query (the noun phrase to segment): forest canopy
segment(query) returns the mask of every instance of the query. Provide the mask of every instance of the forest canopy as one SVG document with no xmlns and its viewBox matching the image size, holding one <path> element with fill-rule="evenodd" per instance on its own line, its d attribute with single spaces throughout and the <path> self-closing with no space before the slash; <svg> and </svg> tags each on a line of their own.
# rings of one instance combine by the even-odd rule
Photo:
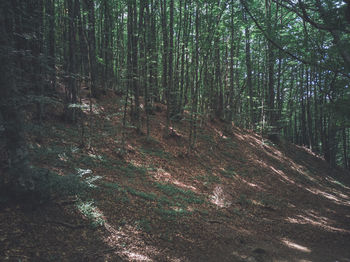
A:
<svg viewBox="0 0 350 262">
<path fill-rule="evenodd" d="M 2 132 L 12 167 L 16 167 L 16 173 L 25 173 L 28 168 L 22 111 L 30 102 L 38 106 L 38 122 L 42 121 L 46 106 L 53 103 L 59 94 L 63 95 L 65 106 L 65 120 L 75 122 L 79 116 L 78 111 L 85 89 L 89 92 L 88 97 L 99 99 L 110 89 L 124 98 L 124 124 L 131 122 L 140 133 L 143 128 L 150 138 L 149 118 L 159 101 L 167 106 L 167 131 L 173 122 L 189 121 L 189 148 L 195 147 L 198 121 L 219 119 L 227 124 L 228 130 L 233 125 L 255 130 L 266 137 L 283 138 L 296 144 L 306 146 L 316 153 L 324 156 L 331 166 L 340 165 L 349 169 L 350 111 L 350 1 L 315 0 L 235 0 L 79 0 L 14 0 L 0 2 L 1 38 L 0 42 L 1 72 L 0 88 Z M 146 125 L 141 120 L 142 112 L 146 113 Z M 31 181 L 22 182 L 30 187 Z"/>
</svg>

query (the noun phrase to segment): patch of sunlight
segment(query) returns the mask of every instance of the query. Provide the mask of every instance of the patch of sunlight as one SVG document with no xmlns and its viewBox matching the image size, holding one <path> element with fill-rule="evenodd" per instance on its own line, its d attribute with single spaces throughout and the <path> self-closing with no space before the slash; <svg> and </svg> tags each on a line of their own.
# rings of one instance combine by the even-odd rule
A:
<svg viewBox="0 0 350 262">
<path fill-rule="evenodd" d="M 290 248 L 295 249 L 302 252 L 307 253 L 311 253 L 311 250 L 310 249 L 306 247 L 293 242 L 285 238 L 282 238 L 281 241 L 283 244 Z"/>
<path fill-rule="evenodd" d="M 345 189 L 346 189 L 350 190 L 350 188 L 345 185 L 342 183 L 338 181 L 331 177 L 327 176 L 326 179 L 328 181 L 332 183 L 333 184 L 343 187 Z"/>
<path fill-rule="evenodd" d="M 232 203 L 231 201 L 227 200 L 227 197 L 222 187 L 223 186 L 216 186 L 214 190 L 213 189 L 213 193 L 209 198 L 211 203 L 212 203 L 221 208 L 229 207 Z"/>
<path fill-rule="evenodd" d="M 89 156 L 90 157 L 97 160 L 103 161 L 104 160 L 103 156 L 99 155 L 95 155 L 95 154 L 90 153 L 88 154 Z"/>
<path fill-rule="evenodd" d="M 79 177 L 83 177 L 83 176 L 88 174 L 92 174 L 92 170 L 88 169 L 84 169 L 76 168 L 77 174 Z"/>
<path fill-rule="evenodd" d="M 130 163 L 134 166 L 139 167 L 143 167 L 143 164 L 140 162 L 135 160 L 131 160 Z"/>
<path fill-rule="evenodd" d="M 182 136 L 178 130 L 173 127 L 169 127 L 170 134 L 177 136 L 177 137 L 181 137 Z"/>
<path fill-rule="evenodd" d="M 158 168 L 153 174 L 154 178 L 158 181 L 163 182 L 168 182 L 172 177 L 170 173 L 168 172 L 167 172 L 161 168 Z"/>
<path fill-rule="evenodd" d="M 153 261 L 150 258 L 144 255 L 134 252 L 129 251 L 126 251 L 122 253 L 127 256 L 130 260 L 135 261 Z"/>
<path fill-rule="evenodd" d="M 197 190 L 196 188 L 190 185 L 186 185 L 186 184 L 176 179 L 168 172 L 167 172 L 161 168 L 157 168 L 153 173 L 153 177 L 154 177 L 156 181 L 164 183 L 165 182 L 171 183 L 181 188 L 189 190 L 196 192 Z"/>
<path fill-rule="evenodd" d="M 251 203 L 257 206 L 265 206 L 260 202 L 262 201 L 252 200 L 251 199 Z"/>
<path fill-rule="evenodd" d="M 295 208 L 297 207 L 293 204 L 289 203 L 287 205 L 288 208 Z"/>
<path fill-rule="evenodd" d="M 295 224 L 299 224 L 304 225 L 308 224 L 314 226 L 319 227 L 327 231 L 334 232 L 342 232 L 349 233 L 350 231 L 349 231 L 345 229 L 334 227 L 329 224 L 333 223 L 328 218 L 320 216 L 316 211 L 312 210 L 310 210 L 306 211 L 307 215 L 298 215 L 294 218 L 290 217 L 286 218 L 285 220 L 290 223 Z"/>
<path fill-rule="evenodd" d="M 82 99 L 81 101 L 81 105 L 78 106 L 82 109 L 82 111 L 85 113 L 90 113 L 90 100 L 88 99 Z M 100 106 L 100 107 L 94 102 L 97 102 L 93 99 L 92 98 L 92 103 L 91 107 L 93 115 L 94 114 L 100 114 L 104 109 L 104 108 Z"/>
<path fill-rule="evenodd" d="M 92 188 L 96 188 L 97 186 L 93 183 L 96 181 L 102 178 L 101 176 L 93 176 L 89 178 L 86 178 L 84 182 L 90 187 Z"/>
<path fill-rule="evenodd" d="M 191 191 L 196 191 L 196 188 L 190 185 L 187 185 L 182 182 L 181 182 L 177 180 L 173 180 L 172 183 L 179 187 L 186 189 L 193 190 Z"/>
<path fill-rule="evenodd" d="M 214 130 L 221 138 L 223 136 L 223 132 L 220 130 L 214 128 Z"/>
<path fill-rule="evenodd" d="M 87 110 L 89 108 L 89 104 L 82 102 L 81 104 L 73 103 L 69 104 L 68 107 L 69 108 L 79 108 L 83 111 Z"/>
<path fill-rule="evenodd" d="M 316 188 L 312 188 L 311 187 L 307 188 L 304 188 L 308 191 L 313 194 L 322 196 L 327 199 L 330 200 L 335 203 L 341 205 L 350 206 L 350 201 L 348 196 L 341 194 L 343 195 L 345 199 L 341 199 L 333 194 L 320 190 Z M 337 193 L 336 191 L 335 193 Z"/>
<path fill-rule="evenodd" d="M 264 168 L 269 169 L 274 173 L 281 177 L 282 178 L 281 181 L 288 182 L 294 185 L 298 185 L 298 184 L 287 176 L 283 171 L 272 166 L 268 164 L 261 160 L 254 160 L 260 167 Z"/>
<path fill-rule="evenodd" d="M 80 201 L 77 203 L 77 207 L 78 209 L 81 213 L 82 214 L 92 222 L 92 225 L 96 226 L 100 225 L 101 226 L 105 223 L 105 219 L 103 213 L 95 206 L 93 201 L 83 202 L 84 201 Z"/>
<path fill-rule="evenodd" d="M 239 177 L 238 179 L 249 186 L 259 190 L 260 191 L 265 191 L 265 189 L 264 189 L 260 186 L 254 183 L 249 182 L 244 179 L 245 178 Z"/>
<path fill-rule="evenodd" d="M 291 180 L 282 170 L 277 169 L 272 166 L 270 166 L 270 169 L 275 173 L 285 180 L 286 181 L 292 184 L 296 184 L 295 181 Z"/>
<path fill-rule="evenodd" d="M 79 148 L 75 146 L 73 146 L 72 148 L 71 146 L 71 151 L 72 153 L 76 153 L 79 152 Z"/>
<path fill-rule="evenodd" d="M 160 253 L 155 247 L 146 245 L 142 238 L 142 232 L 135 227 L 128 226 L 120 227 L 117 229 L 110 224 L 106 222 L 104 226 L 108 233 L 109 234 L 103 238 L 104 242 L 109 246 L 115 249 L 117 254 L 124 258 L 128 261 L 153 261 L 147 254 L 153 255 L 157 255 Z"/>
<path fill-rule="evenodd" d="M 88 169 L 84 169 L 76 168 L 77 174 L 80 178 L 83 178 L 85 183 L 90 187 L 92 188 L 96 188 L 97 186 L 93 183 L 96 181 L 102 178 L 101 176 L 94 176 L 86 177 L 86 175 L 91 175 L 93 173 L 92 170 Z"/>
<path fill-rule="evenodd" d="M 244 141 L 246 138 L 242 135 L 237 133 L 236 135 L 235 133 L 235 137 L 242 141 Z"/>
<path fill-rule="evenodd" d="M 58 156 L 59 160 L 64 161 L 62 162 L 67 162 L 68 160 L 68 156 L 63 152 L 64 153 L 59 153 Z"/>
</svg>

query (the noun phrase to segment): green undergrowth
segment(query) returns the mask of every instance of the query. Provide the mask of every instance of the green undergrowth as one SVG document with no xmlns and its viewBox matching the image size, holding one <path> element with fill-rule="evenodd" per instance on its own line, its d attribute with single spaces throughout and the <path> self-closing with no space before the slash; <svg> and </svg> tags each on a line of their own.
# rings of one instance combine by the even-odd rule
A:
<svg viewBox="0 0 350 262">
<path fill-rule="evenodd" d="M 106 222 L 104 217 L 102 213 L 96 206 L 94 202 L 95 201 L 79 201 L 76 206 L 77 206 L 77 208 L 90 222 L 93 227 L 102 226 Z"/>
<path fill-rule="evenodd" d="M 177 187 L 170 184 L 154 183 L 155 188 L 160 191 L 164 195 L 157 195 L 156 193 L 152 192 L 141 191 L 134 188 L 130 186 L 123 186 L 115 182 L 114 183 L 108 182 L 99 182 L 99 185 L 110 190 L 109 192 L 112 193 L 118 192 L 127 193 L 136 197 L 149 201 L 153 201 L 165 206 L 173 206 L 186 207 L 190 204 L 200 204 L 204 203 L 203 198 L 197 195 L 193 192 L 189 190 L 185 190 Z"/>
<path fill-rule="evenodd" d="M 154 212 L 158 215 L 159 215 L 162 220 L 168 221 L 172 221 L 182 216 L 184 216 L 192 214 L 192 212 L 187 210 L 183 208 L 166 208 L 162 206 L 158 206 L 160 207 L 154 209 Z"/>
<path fill-rule="evenodd" d="M 213 136 L 209 134 L 200 132 L 197 136 L 198 136 L 198 139 L 208 143 L 212 145 L 216 144 L 215 140 Z"/>
<path fill-rule="evenodd" d="M 138 177 L 145 177 L 147 173 L 147 168 L 143 167 L 138 167 L 132 164 L 133 163 L 129 163 L 125 166 L 119 166 L 117 170 L 117 172 L 119 172 L 126 176 L 127 177 L 133 178 Z"/>
<path fill-rule="evenodd" d="M 195 178 L 200 181 L 203 182 L 204 185 L 208 185 L 214 183 L 220 183 L 221 181 L 221 180 L 218 176 L 207 174 L 206 175 L 196 176 Z"/>
<path fill-rule="evenodd" d="M 87 183 L 83 181 L 77 176 L 74 174 L 60 175 L 56 173 L 45 168 L 31 166 L 29 170 L 27 170 L 28 174 L 27 175 L 31 177 L 34 186 L 30 191 L 26 190 L 22 187 L 16 187 L 12 188 L 13 193 L 14 193 L 18 196 L 28 196 L 28 199 L 22 199 L 25 201 L 31 199 L 42 203 L 51 201 L 58 198 L 63 198 L 74 195 L 77 196 L 84 197 L 88 194 L 90 189 Z"/>
<path fill-rule="evenodd" d="M 238 197 L 237 202 L 238 203 L 243 206 L 248 206 L 252 204 L 252 200 L 247 197 L 247 195 L 243 194 L 242 194 Z"/>
<path fill-rule="evenodd" d="M 226 167 L 225 169 L 221 170 L 220 169 L 220 174 L 225 177 L 228 178 L 235 178 L 233 177 L 237 176 L 237 172 L 236 172 L 234 167 L 230 166 Z"/>
<path fill-rule="evenodd" d="M 230 138 L 228 138 L 224 140 L 225 145 L 230 149 L 237 149 L 237 147 L 238 147 L 236 142 L 235 142 Z"/>
<path fill-rule="evenodd" d="M 285 207 L 287 206 L 287 202 L 283 199 L 278 199 L 275 197 L 274 196 L 263 193 L 260 193 L 257 195 L 257 199 L 260 204 L 265 207 L 276 209 Z"/>
<path fill-rule="evenodd" d="M 183 202 L 189 204 L 202 204 L 204 201 L 201 197 L 197 196 L 193 191 L 187 190 L 177 187 L 171 184 L 166 184 L 155 182 L 155 187 L 167 196 L 171 198 L 176 201 Z"/>
<path fill-rule="evenodd" d="M 147 155 L 154 156 L 165 159 L 171 159 L 172 157 L 170 153 L 166 152 L 161 149 L 153 148 L 142 147 L 139 150 L 143 155 Z"/>
<path fill-rule="evenodd" d="M 107 189 L 109 193 L 114 195 L 115 201 L 119 201 L 129 205 L 130 201 L 130 197 L 135 198 L 139 201 L 140 204 L 145 201 L 152 206 L 149 212 L 156 214 L 162 221 L 172 221 L 180 217 L 192 214 L 192 211 L 188 211 L 187 209 L 190 204 L 200 204 L 204 203 L 204 199 L 191 191 L 182 189 L 170 184 L 164 184 L 156 182 L 152 185 L 155 190 L 160 192 L 157 195 L 153 190 L 149 191 L 141 190 L 136 189 L 130 186 L 124 186 L 118 183 L 106 182 L 104 181 L 99 183 L 103 190 Z M 137 225 L 148 230 L 149 226 L 145 221 L 139 221 Z"/>
<path fill-rule="evenodd" d="M 232 152 L 228 151 L 221 151 L 221 153 L 220 151 L 221 155 L 231 160 L 236 158 L 235 157 L 235 156 Z"/>
<path fill-rule="evenodd" d="M 135 221 L 135 223 L 137 227 L 137 229 L 140 229 L 144 231 L 145 232 L 150 233 L 152 230 L 152 226 L 150 220 L 146 218 L 142 218 L 142 219 Z"/>
<path fill-rule="evenodd" d="M 127 187 L 126 190 L 132 195 L 136 196 L 145 200 L 152 201 L 156 201 L 158 198 L 156 194 L 151 192 L 147 192 L 141 191 L 136 190 L 131 187 Z"/>
</svg>

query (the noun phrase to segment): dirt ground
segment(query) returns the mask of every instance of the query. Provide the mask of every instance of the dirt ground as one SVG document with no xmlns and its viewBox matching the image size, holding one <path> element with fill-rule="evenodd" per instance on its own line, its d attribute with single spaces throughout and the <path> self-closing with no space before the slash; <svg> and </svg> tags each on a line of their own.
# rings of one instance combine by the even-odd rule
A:
<svg viewBox="0 0 350 262">
<path fill-rule="evenodd" d="M 93 126 L 89 128 L 89 116 L 85 117 L 76 125 L 65 124 L 53 115 L 48 116 L 41 130 L 42 138 L 38 140 L 34 131 L 29 138 L 34 164 L 51 170 L 61 175 L 72 174 L 78 175 L 90 188 L 87 194 L 72 196 L 56 196 L 52 201 L 33 207 L 24 202 L 2 201 L 0 212 L 0 261 L 226 261 L 279 261 L 350 262 L 350 173 L 340 169 L 330 169 L 326 162 L 306 149 L 282 141 L 277 146 L 248 130 L 239 129 L 233 125 L 229 131 L 220 120 L 199 124 L 195 149 L 188 151 L 188 121 L 173 123 L 171 136 L 164 136 L 165 120 L 165 108 L 161 105 L 151 118 L 151 140 L 143 134 L 137 134 L 133 126 L 128 126 L 126 132 L 125 153 L 121 152 L 123 131 L 121 123 L 122 107 L 118 97 L 111 97 L 107 102 L 96 104 L 93 109 L 92 122 Z M 144 116 L 142 122 L 144 134 L 146 131 Z"/>
</svg>

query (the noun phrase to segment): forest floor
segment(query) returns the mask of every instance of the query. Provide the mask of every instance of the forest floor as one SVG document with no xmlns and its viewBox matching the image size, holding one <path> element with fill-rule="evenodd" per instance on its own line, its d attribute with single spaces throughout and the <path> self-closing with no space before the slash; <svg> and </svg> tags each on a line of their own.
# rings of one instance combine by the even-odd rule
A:
<svg viewBox="0 0 350 262">
<path fill-rule="evenodd" d="M 40 129 L 34 127 L 29 138 L 34 164 L 51 170 L 61 175 L 72 174 L 79 176 L 91 188 L 87 194 L 71 197 L 57 197 L 52 201 L 37 208 L 26 208 L 24 204 L 2 200 L 0 212 L 0 261 L 203 261 L 245 261 L 250 262 L 281 261 L 350 262 L 350 174 L 340 169 L 330 169 L 325 161 L 304 148 L 286 143 L 277 146 L 250 131 L 232 127 L 232 132 L 223 133 L 224 124 L 218 120 L 202 124 L 198 129 L 196 148 L 191 153 L 187 153 L 188 135 L 188 120 L 174 124 L 172 136 L 164 137 L 165 119 L 165 107 L 159 104 L 157 113 L 151 116 L 151 140 L 137 134 L 134 127 L 129 125 L 126 136 L 126 153 L 122 157 L 120 152 L 122 132 L 122 103 L 117 96 L 111 95 L 93 105 L 93 132 L 85 128 L 85 137 L 91 135 L 91 148 L 81 147 L 81 125 L 70 125 L 49 114 Z M 88 125 L 89 117 L 80 122 Z"/>
</svg>

